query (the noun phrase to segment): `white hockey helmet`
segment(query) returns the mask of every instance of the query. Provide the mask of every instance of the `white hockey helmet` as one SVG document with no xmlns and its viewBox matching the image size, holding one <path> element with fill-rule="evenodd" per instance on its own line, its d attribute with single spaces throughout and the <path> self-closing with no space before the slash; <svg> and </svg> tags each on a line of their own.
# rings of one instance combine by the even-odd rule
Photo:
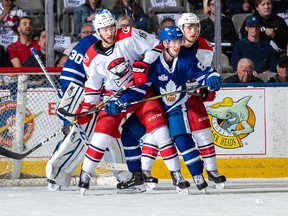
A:
<svg viewBox="0 0 288 216">
<path fill-rule="evenodd" d="M 116 27 L 117 23 L 117 22 L 114 17 L 109 10 L 105 9 L 102 9 L 97 11 L 94 19 L 92 22 L 94 27 L 96 31 L 97 32 L 99 28 L 101 28 L 109 26 L 115 24 Z"/>
<path fill-rule="evenodd" d="M 198 24 L 199 26 L 199 33 L 200 31 L 200 20 L 196 14 L 192 13 L 182 13 L 180 16 L 179 20 L 178 21 L 178 26 L 183 32 L 183 25 L 186 24 Z"/>
</svg>

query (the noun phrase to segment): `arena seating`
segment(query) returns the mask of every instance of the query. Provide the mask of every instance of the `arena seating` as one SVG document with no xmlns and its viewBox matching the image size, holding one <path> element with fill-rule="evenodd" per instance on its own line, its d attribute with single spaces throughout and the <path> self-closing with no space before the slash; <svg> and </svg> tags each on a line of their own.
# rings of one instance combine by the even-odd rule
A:
<svg viewBox="0 0 288 216">
<path fill-rule="evenodd" d="M 143 9 L 145 13 L 149 15 L 149 27 L 148 31 L 156 33 L 159 26 L 159 17 L 164 17 L 168 14 L 173 14 L 172 16 L 177 19 L 182 12 L 189 12 L 194 8 L 184 0 L 175 0 L 175 6 L 162 6 L 154 7 L 152 6 L 153 0 L 135 0 Z M 55 22 L 54 24 L 55 28 L 54 32 L 58 35 L 62 35 L 71 37 L 74 33 L 73 16 L 74 8 L 84 3 L 85 0 L 74 1 L 70 0 L 54 0 L 54 15 Z M 27 11 L 28 15 L 32 17 L 34 21 L 34 26 L 35 32 L 45 27 L 45 0 L 16 0 L 15 4 Z M 251 14 L 238 14 L 231 17 L 235 27 L 238 34 L 242 24 L 246 17 Z M 227 56 L 221 56 L 223 72 L 234 72 L 230 64 Z M 115 2 L 115 0 L 106 0 L 101 2 L 105 8 L 112 9 Z M 207 17 L 207 14 L 202 13 L 198 13 L 199 20 L 201 20 Z M 154 1 L 154 3 L 165 4 L 166 0 L 161 3 Z M 67 6 L 70 2 L 71 6 Z"/>
</svg>

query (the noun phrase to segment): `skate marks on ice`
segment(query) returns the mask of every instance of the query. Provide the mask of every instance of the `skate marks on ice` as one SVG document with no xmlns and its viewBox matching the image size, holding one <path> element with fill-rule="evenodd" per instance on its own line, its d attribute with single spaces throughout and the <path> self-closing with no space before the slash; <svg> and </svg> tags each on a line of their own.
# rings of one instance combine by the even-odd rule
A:
<svg viewBox="0 0 288 216">
<path fill-rule="evenodd" d="M 224 189 L 218 189 L 214 188 L 214 184 L 212 182 L 208 182 L 208 188 L 206 189 L 206 193 L 197 189 L 195 185 L 190 186 L 189 190 L 187 195 L 211 195 L 234 194 L 244 194 L 255 193 L 259 194 L 264 193 L 288 193 L 288 179 L 284 179 L 283 181 L 270 181 L 264 180 L 250 181 L 244 180 L 239 181 L 235 180 L 227 181 Z M 148 195 L 174 194 L 178 194 L 174 185 L 173 187 L 172 181 L 166 180 L 160 180 L 154 189 L 151 190 L 127 189 L 120 190 L 113 186 L 94 186 L 90 189 L 85 192 L 85 196 L 89 196 L 122 195 L 132 194 L 137 195 L 137 194 Z M 67 190 L 80 196 L 80 191 L 78 188 L 72 189 L 68 188 Z"/>
<path fill-rule="evenodd" d="M 76 194 L 80 196 L 105 196 L 110 195 L 133 194 L 137 194 L 146 192 L 146 190 L 144 186 L 140 188 L 139 187 L 135 188 L 121 189 L 121 190 L 116 188 L 116 186 L 93 186 L 87 190 L 85 190 L 84 194 L 83 191 L 81 189 L 77 188 L 68 188 L 60 191 L 68 193 Z"/>
</svg>

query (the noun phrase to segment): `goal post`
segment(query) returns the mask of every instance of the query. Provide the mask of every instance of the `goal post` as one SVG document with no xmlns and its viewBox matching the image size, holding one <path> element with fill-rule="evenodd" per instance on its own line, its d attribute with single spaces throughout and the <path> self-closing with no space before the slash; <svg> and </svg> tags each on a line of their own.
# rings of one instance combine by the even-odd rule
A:
<svg viewBox="0 0 288 216">
<path fill-rule="evenodd" d="M 56 108 L 58 100 L 57 94 L 51 86 L 40 68 L 0 68 L 0 145 L 8 150 L 19 153 L 23 153 L 32 148 L 47 137 L 62 127 L 62 123 L 56 114 Z M 7 182 L 17 185 L 21 183 L 29 185 L 33 185 L 46 184 L 45 173 L 46 164 L 56 145 L 63 137 L 59 135 L 23 159 L 21 160 L 14 160 L 0 155 L 0 186 L 7 184 Z M 60 86 L 59 79 L 61 68 L 56 67 L 46 68 L 60 90 Z"/>
</svg>

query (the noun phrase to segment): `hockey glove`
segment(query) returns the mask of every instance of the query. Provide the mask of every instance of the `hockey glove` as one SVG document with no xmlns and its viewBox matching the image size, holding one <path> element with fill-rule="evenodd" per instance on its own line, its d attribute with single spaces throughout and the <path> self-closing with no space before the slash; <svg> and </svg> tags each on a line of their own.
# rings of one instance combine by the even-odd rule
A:
<svg viewBox="0 0 288 216">
<path fill-rule="evenodd" d="M 214 100 L 216 96 L 216 92 L 214 91 L 211 92 L 210 90 L 209 92 L 207 88 L 202 88 L 200 89 L 200 93 L 202 96 L 202 100 L 205 102 L 210 102 Z"/>
<path fill-rule="evenodd" d="M 206 79 L 206 85 L 208 86 L 208 90 L 211 91 L 218 91 L 220 89 L 222 80 L 220 76 L 220 74 L 216 73 L 211 73 Z"/>
<path fill-rule="evenodd" d="M 81 125 L 88 123 L 93 118 L 93 114 L 86 114 L 76 117 L 78 123 Z M 83 112 L 87 111 L 93 107 L 95 105 L 93 105 L 89 103 L 82 102 L 79 108 L 76 110 L 75 114 L 79 114 Z"/>
<path fill-rule="evenodd" d="M 149 65 L 143 62 L 139 61 L 134 61 L 132 72 L 133 72 L 132 77 L 133 77 L 135 86 L 138 87 L 146 83 L 147 81 L 147 75 L 149 67 Z"/>
<path fill-rule="evenodd" d="M 110 102 L 105 104 L 104 111 L 109 114 L 114 115 L 121 113 L 121 112 L 124 108 L 124 104 L 122 103 L 121 99 L 117 99 L 119 100 L 110 101 Z"/>
</svg>

